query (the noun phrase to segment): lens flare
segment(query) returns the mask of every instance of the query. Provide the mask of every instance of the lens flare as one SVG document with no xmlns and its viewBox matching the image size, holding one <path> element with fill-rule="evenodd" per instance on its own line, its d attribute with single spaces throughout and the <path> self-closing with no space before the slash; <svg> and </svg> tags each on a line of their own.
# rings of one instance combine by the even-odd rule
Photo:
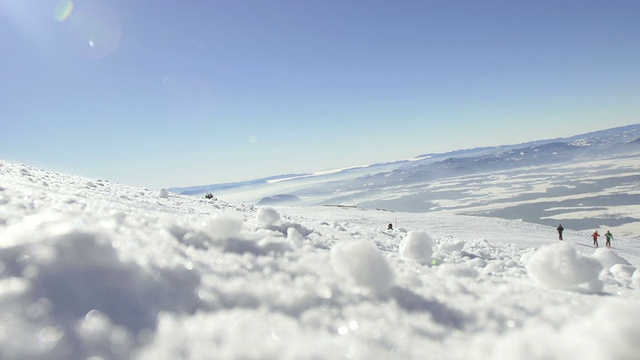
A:
<svg viewBox="0 0 640 360">
<path fill-rule="evenodd" d="M 109 6 L 98 3 L 96 3 L 76 7 L 68 19 L 70 38 L 75 54 L 85 58 L 98 59 L 104 58 L 115 51 L 120 43 L 122 35 L 122 27 L 120 19 L 116 11 Z"/>
<path fill-rule="evenodd" d="M 74 6 L 73 2 L 69 0 L 61 0 L 56 3 L 54 10 L 54 17 L 57 21 L 62 22 L 63 22 L 68 19 L 71 14 L 73 10 Z"/>
</svg>

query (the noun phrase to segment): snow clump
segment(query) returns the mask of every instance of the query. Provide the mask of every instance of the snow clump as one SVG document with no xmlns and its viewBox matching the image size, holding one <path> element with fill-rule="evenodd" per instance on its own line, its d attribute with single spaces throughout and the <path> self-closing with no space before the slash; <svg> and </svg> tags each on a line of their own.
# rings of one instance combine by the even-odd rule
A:
<svg viewBox="0 0 640 360">
<path fill-rule="evenodd" d="M 437 245 L 438 251 L 451 253 L 458 252 L 462 251 L 465 245 L 465 242 L 461 240 L 452 238 L 451 236 L 447 236 L 440 239 Z"/>
<path fill-rule="evenodd" d="M 407 236 L 400 245 L 399 252 L 402 257 L 425 264 L 429 263 L 433 254 L 433 241 L 430 235 L 424 231 L 410 231 Z"/>
<path fill-rule="evenodd" d="M 213 241 L 218 243 L 226 241 L 230 239 L 240 238 L 244 223 L 243 219 L 239 216 L 234 214 L 224 214 L 216 216 L 210 221 L 203 224 L 205 233 L 210 236 Z"/>
<path fill-rule="evenodd" d="M 167 198 L 169 197 L 169 193 L 168 190 L 163 188 L 163 189 L 160 190 L 159 194 L 159 198 Z"/>
<path fill-rule="evenodd" d="M 280 215 L 274 208 L 270 207 L 263 207 L 258 209 L 257 214 L 257 220 L 260 225 L 267 226 L 272 226 L 277 224 L 280 220 Z"/>
<path fill-rule="evenodd" d="M 609 272 L 615 277 L 613 278 L 620 279 L 631 280 L 634 273 L 637 269 L 633 266 L 632 265 L 616 264 L 609 269 Z"/>
<path fill-rule="evenodd" d="M 356 241 L 337 244 L 331 251 L 331 260 L 334 271 L 339 275 L 353 280 L 358 285 L 370 289 L 377 293 L 383 293 L 390 289 L 394 281 L 395 275 L 387 260 L 376 247 L 373 243 L 363 240 Z"/>
<path fill-rule="evenodd" d="M 530 278 L 540 285 L 545 287 L 557 289 L 570 289 L 575 288 L 585 283 L 590 285 L 590 291 L 600 291 L 596 288 L 599 281 L 599 276 L 602 266 L 597 260 L 580 255 L 573 246 L 565 243 L 560 243 L 539 248 L 528 260 L 526 264 L 526 268 Z"/>
<path fill-rule="evenodd" d="M 618 255 L 613 251 L 609 249 L 605 248 L 600 248 L 595 251 L 593 257 L 602 264 L 604 269 L 608 270 L 613 266 L 617 264 L 628 265 L 632 265 L 628 261 Z"/>
</svg>

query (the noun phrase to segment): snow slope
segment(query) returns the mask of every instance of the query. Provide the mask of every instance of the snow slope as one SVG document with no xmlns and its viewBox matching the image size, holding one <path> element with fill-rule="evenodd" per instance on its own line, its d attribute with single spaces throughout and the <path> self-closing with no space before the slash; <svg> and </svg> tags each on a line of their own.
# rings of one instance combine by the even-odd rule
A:
<svg viewBox="0 0 640 360">
<path fill-rule="evenodd" d="M 559 242 L 554 228 L 517 221 L 436 213 L 422 214 L 381 211 L 347 207 L 255 207 L 189 197 L 67 175 L 0 161 L 0 358 L 5 359 L 429 359 L 636 359 L 640 351 L 640 293 L 640 243 L 616 237 L 613 250 L 592 248 L 588 232 L 565 231 L 565 241 Z"/>
</svg>

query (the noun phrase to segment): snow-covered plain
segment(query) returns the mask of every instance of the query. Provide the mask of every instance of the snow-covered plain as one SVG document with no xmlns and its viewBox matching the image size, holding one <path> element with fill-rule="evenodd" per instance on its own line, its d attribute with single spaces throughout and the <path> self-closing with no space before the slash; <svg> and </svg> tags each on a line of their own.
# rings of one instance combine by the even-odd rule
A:
<svg viewBox="0 0 640 360">
<path fill-rule="evenodd" d="M 589 232 L 566 231 L 562 243 L 552 227 L 518 221 L 437 213 L 416 214 L 333 206 L 297 207 L 257 207 L 189 197 L 46 171 L 0 160 L 0 359 L 517 359 L 637 359 L 640 353 L 640 244 L 634 240 L 615 237 L 612 250 L 592 247 Z"/>
</svg>

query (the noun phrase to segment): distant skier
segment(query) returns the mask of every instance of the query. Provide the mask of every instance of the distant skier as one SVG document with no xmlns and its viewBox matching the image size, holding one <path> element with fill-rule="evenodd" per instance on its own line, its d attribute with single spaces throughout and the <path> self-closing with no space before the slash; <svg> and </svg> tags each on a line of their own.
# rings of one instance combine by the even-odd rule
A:
<svg viewBox="0 0 640 360">
<path fill-rule="evenodd" d="M 559 240 L 563 240 L 563 231 L 564 229 L 560 223 L 558 227 L 557 228 L 557 229 L 559 236 Z"/>
<path fill-rule="evenodd" d="M 613 239 L 613 235 L 610 232 L 609 230 L 605 233 L 606 241 L 606 246 L 607 248 L 611 248 L 611 243 L 609 242 Z"/>
<path fill-rule="evenodd" d="M 392 223 L 389 223 L 388 226 L 388 230 L 393 230 L 393 226 Z"/>
<path fill-rule="evenodd" d="M 597 240 L 600 235 L 597 231 L 597 229 L 592 235 L 593 240 L 594 244 L 595 247 L 599 247 L 598 244 L 598 240 Z"/>
</svg>

